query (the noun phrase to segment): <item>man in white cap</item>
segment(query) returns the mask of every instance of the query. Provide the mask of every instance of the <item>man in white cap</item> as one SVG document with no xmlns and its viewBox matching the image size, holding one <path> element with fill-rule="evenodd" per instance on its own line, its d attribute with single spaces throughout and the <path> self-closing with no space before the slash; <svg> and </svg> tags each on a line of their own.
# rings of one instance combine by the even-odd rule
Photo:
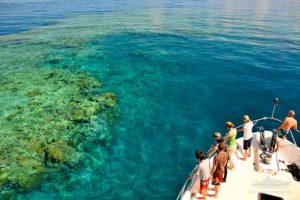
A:
<svg viewBox="0 0 300 200">
<path fill-rule="evenodd" d="M 219 143 L 224 142 L 224 138 L 223 140 L 222 136 L 220 132 L 216 132 L 213 134 L 214 140 L 215 138 L 216 143 L 212 145 L 211 149 L 207 152 L 206 156 L 209 157 L 215 152 L 219 149 L 218 148 Z"/>
</svg>

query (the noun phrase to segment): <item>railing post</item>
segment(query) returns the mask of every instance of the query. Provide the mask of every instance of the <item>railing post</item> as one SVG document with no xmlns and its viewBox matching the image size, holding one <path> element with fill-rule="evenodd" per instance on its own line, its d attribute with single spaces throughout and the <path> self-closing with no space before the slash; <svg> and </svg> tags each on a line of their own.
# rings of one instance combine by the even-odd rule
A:
<svg viewBox="0 0 300 200">
<path fill-rule="evenodd" d="M 294 138 L 292 131 L 290 129 L 291 136 L 295 145 L 297 146 L 297 144 Z"/>
</svg>

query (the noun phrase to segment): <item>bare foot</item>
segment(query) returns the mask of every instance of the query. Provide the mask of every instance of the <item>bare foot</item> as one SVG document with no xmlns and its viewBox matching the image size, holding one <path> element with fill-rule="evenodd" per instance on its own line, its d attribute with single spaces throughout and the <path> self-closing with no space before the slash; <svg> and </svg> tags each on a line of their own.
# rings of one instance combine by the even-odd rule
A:
<svg viewBox="0 0 300 200">
<path fill-rule="evenodd" d="M 235 168 L 234 166 L 228 166 L 228 169 L 231 170 Z"/>
</svg>

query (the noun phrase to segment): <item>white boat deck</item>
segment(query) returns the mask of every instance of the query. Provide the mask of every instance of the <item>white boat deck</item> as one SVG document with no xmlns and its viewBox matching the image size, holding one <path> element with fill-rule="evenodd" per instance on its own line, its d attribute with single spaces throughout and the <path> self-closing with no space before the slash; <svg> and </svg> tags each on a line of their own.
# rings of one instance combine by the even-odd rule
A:
<svg viewBox="0 0 300 200">
<path fill-rule="evenodd" d="M 288 141 L 283 141 L 278 152 L 273 154 L 271 164 L 269 165 L 265 165 L 258 156 L 261 151 L 258 147 L 259 141 L 259 133 L 255 133 L 252 143 L 253 148 L 252 153 L 252 157 L 247 159 L 247 161 L 239 159 L 242 155 L 242 150 L 243 137 L 237 140 L 239 148 L 234 158 L 235 168 L 232 170 L 228 170 L 227 181 L 221 184 L 221 188 L 219 193 L 218 198 L 207 197 L 207 199 L 238 200 L 253 200 L 258 199 L 258 193 L 265 193 L 281 197 L 285 200 L 293 200 L 300 199 L 300 182 L 295 181 L 290 173 L 282 170 L 287 169 L 286 165 L 281 162 L 277 162 L 280 160 L 284 160 L 286 164 L 290 164 L 294 162 L 300 166 L 300 149 Z M 186 200 L 189 199 L 199 199 L 199 198 L 190 197 L 190 193 L 186 192 L 182 199 Z M 269 131 L 265 131 L 268 145 L 269 144 L 272 133 Z M 208 194 L 210 195 L 214 194 L 213 187 L 211 184 L 208 190 Z M 191 190 L 194 188 L 199 188 L 199 183 L 195 183 Z M 255 160 L 260 165 L 254 165 Z M 197 197 L 201 196 L 200 194 L 196 194 Z"/>
</svg>

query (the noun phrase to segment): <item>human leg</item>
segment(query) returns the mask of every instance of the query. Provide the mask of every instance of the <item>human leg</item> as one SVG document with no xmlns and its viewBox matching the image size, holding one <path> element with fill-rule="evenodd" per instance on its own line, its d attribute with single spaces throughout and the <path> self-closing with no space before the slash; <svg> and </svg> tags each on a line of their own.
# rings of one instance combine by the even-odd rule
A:
<svg viewBox="0 0 300 200">
<path fill-rule="evenodd" d="M 223 173 L 220 171 L 216 171 L 218 172 L 214 172 L 213 176 L 212 185 L 216 186 L 214 188 L 215 193 L 212 197 L 218 198 L 216 197 L 218 197 L 219 189 L 220 191 L 220 186 L 223 180 Z"/>
<path fill-rule="evenodd" d="M 215 187 L 215 194 L 211 197 L 216 198 L 218 197 L 218 195 L 220 188 L 221 184 L 217 185 Z"/>
<path fill-rule="evenodd" d="M 243 157 L 239 158 L 242 160 L 246 160 L 247 156 L 247 140 L 243 140 Z"/>
<path fill-rule="evenodd" d="M 232 145 L 234 146 L 228 146 L 227 151 L 229 155 L 230 159 L 229 157 L 229 164 L 228 169 L 230 169 L 230 170 L 234 168 L 235 166 L 234 167 L 233 157 L 236 151 L 236 145 Z"/>
<path fill-rule="evenodd" d="M 222 182 L 226 182 L 228 170 L 227 172 L 227 164 L 226 164 L 224 172 L 224 176 Z"/>
<path fill-rule="evenodd" d="M 203 199 L 206 200 L 207 193 L 207 189 L 209 184 L 210 179 L 205 180 L 201 181 L 200 186 L 200 194 L 202 194 L 203 195 Z"/>
<path fill-rule="evenodd" d="M 251 157 L 251 146 L 252 138 L 251 138 L 247 140 L 244 140 L 243 145 L 244 153 L 244 157 L 240 158 L 243 160 L 245 160 L 248 158 L 246 157 Z"/>
<path fill-rule="evenodd" d="M 253 137 L 249 139 L 248 146 L 248 157 L 251 157 L 251 146 Z"/>
<path fill-rule="evenodd" d="M 252 152 L 251 147 L 251 145 L 248 150 L 248 157 L 251 157 Z"/>
<path fill-rule="evenodd" d="M 279 135 L 279 138 L 283 139 L 280 141 L 278 140 L 277 139 L 277 144 L 274 150 L 275 152 L 279 150 L 280 145 L 281 141 L 287 139 L 286 138 L 286 134 L 281 134 L 283 135 Z"/>
</svg>

